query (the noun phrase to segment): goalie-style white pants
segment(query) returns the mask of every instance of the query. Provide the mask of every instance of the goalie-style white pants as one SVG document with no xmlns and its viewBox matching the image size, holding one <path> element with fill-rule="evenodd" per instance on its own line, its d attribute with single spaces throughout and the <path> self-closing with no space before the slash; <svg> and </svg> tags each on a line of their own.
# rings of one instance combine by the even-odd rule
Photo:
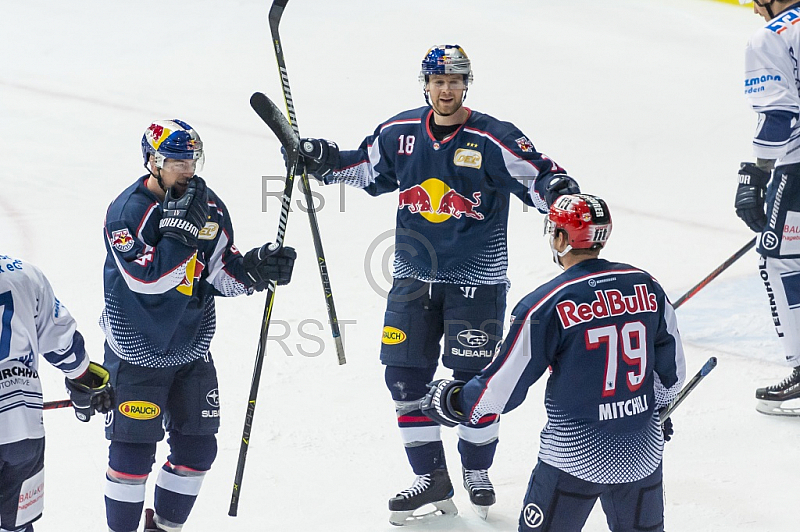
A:
<svg viewBox="0 0 800 532">
<path fill-rule="evenodd" d="M 790 259 L 761 256 L 759 260 L 759 273 L 766 290 L 768 297 L 772 320 L 777 334 L 783 347 L 786 361 L 790 366 L 800 366 L 800 259 L 794 258 Z"/>
</svg>

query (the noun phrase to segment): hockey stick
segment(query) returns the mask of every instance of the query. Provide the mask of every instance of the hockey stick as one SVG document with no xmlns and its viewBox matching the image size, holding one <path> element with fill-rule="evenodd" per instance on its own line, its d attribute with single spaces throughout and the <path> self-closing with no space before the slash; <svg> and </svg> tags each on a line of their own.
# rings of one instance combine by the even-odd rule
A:
<svg viewBox="0 0 800 532">
<path fill-rule="evenodd" d="M 680 391 L 672 402 L 660 411 L 660 421 L 662 424 L 705 377 L 716 367 L 717 363 L 716 357 L 711 357 L 704 365 Z"/>
<path fill-rule="evenodd" d="M 251 96 L 250 102 L 251 106 L 279 139 L 287 153 L 288 167 L 281 207 L 280 219 L 275 244 L 278 246 L 283 245 L 294 183 L 294 175 L 298 160 L 298 139 L 288 122 L 276 105 L 263 94 L 256 93 Z M 229 510 L 228 516 L 237 516 L 239 497 L 249 443 L 260 380 L 266 348 L 267 337 L 276 286 L 271 280 L 268 284 L 266 302 L 248 403 Z"/>
<path fill-rule="evenodd" d="M 303 171 L 300 184 L 305 197 L 307 211 L 326 303 L 329 320 L 334 340 L 338 362 L 341 366 L 346 363 L 344 348 L 335 307 L 325 258 L 315 209 L 307 175 Z M 290 124 L 295 134 L 299 139 L 299 130 L 290 87 L 279 31 L 279 24 L 288 0 L 274 0 L 269 13 L 269 22 L 287 111 Z"/>
<path fill-rule="evenodd" d="M 748 251 L 756 245 L 757 236 L 752 239 L 696 285 L 677 300 L 672 306 L 676 309 L 679 307 L 698 292 L 741 257 Z"/>
<path fill-rule="evenodd" d="M 47 410 L 64 408 L 71 407 L 73 403 L 68 398 L 64 400 L 59 400 L 44 402 L 43 405 L 43 410 Z"/>
<path fill-rule="evenodd" d="M 696 387 L 717 365 L 717 357 L 710 357 L 701 369 L 685 385 L 678 393 L 673 401 L 660 411 L 660 421 L 662 424 Z M 397 415 L 401 416 L 420 409 L 421 404 L 424 398 L 411 401 L 395 401 L 395 410 Z"/>
</svg>

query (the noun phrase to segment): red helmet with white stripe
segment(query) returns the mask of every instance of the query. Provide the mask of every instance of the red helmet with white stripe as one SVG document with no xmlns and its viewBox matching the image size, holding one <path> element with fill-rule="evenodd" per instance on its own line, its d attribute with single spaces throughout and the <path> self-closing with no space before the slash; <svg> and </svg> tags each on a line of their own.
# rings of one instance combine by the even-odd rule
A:
<svg viewBox="0 0 800 532">
<path fill-rule="evenodd" d="M 598 197 L 586 194 L 562 195 L 551 205 L 546 223 L 546 232 L 553 237 L 560 231 L 565 231 L 568 241 L 568 246 L 561 256 L 572 249 L 587 249 L 591 250 L 600 249 L 604 246 L 610 235 L 612 228 L 611 216 L 605 201 Z"/>
</svg>

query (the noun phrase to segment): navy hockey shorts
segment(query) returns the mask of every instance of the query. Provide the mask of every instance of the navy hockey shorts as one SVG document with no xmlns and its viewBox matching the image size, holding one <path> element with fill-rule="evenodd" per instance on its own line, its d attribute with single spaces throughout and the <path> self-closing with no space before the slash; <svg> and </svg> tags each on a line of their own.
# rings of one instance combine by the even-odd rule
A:
<svg viewBox="0 0 800 532">
<path fill-rule="evenodd" d="M 45 441 L 43 437 L 36 439 L 28 439 L 12 443 L 0 445 L 0 525 L 3 530 L 17 530 L 37 520 L 42 514 L 44 490 L 44 473 L 43 469 Z"/>
<path fill-rule="evenodd" d="M 663 532 L 664 511 L 661 463 L 652 474 L 639 481 L 620 484 L 598 484 L 582 480 L 539 460 L 532 474 L 519 521 L 519 532 L 580 532 L 599 496 L 611 532 Z"/>
<path fill-rule="evenodd" d="M 767 206 L 767 225 L 762 232 L 759 239 L 757 250 L 761 255 L 776 258 L 800 258 L 800 164 L 775 167 L 772 179 L 767 190 L 765 201 Z"/>
<path fill-rule="evenodd" d="M 106 437 L 110 440 L 131 443 L 149 443 L 161 441 L 165 431 L 177 431 L 186 436 L 216 434 L 219 427 L 219 395 L 216 371 L 210 352 L 206 359 L 202 358 L 183 365 L 161 368 L 149 368 L 131 364 L 121 359 L 106 344 L 104 364 L 111 374 L 111 383 L 115 392 L 115 408 L 106 415 Z"/>
<path fill-rule="evenodd" d="M 506 295 L 506 284 L 469 286 L 441 283 L 428 283 L 413 279 L 395 279 L 389 295 L 385 315 L 380 359 L 383 365 L 418 368 L 429 368 L 437 366 L 440 353 L 444 367 L 476 373 L 492 361 L 496 348 L 502 340 Z"/>
</svg>

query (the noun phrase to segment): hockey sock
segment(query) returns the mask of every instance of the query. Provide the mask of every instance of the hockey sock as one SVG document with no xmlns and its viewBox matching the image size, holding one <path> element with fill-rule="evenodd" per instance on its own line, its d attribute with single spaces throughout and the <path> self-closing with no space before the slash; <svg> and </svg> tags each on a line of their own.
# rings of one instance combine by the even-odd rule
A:
<svg viewBox="0 0 800 532">
<path fill-rule="evenodd" d="M 422 475 L 430 473 L 436 469 L 446 467 L 445 459 L 442 442 L 438 441 L 415 446 L 406 446 L 405 448 L 408 459 L 413 471 L 417 475 Z"/>
<path fill-rule="evenodd" d="M 145 497 L 145 485 L 154 460 L 156 443 L 143 443 L 137 444 L 112 441 L 109 447 L 109 468 L 106 475 L 105 494 L 105 500 L 107 523 L 110 530 L 116 532 L 131 532 L 137 530 L 142 513 Z"/>
<path fill-rule="evenodd" d="M 201 487 L 206 471 L 199 471 L 183 466 L 174 466 L 167 461 L 159 472 L 156 483 L 155 496 L 155 522 L 162 528 L 169 532 L 178 532 L 187 520 Z"/>
<path fill-rule="evenodd" d="M 178 532 L 188 518 L 201 487 L 204 476 L 214 462 L 217 452 L 216 436 L 212 435 L 186 435 L 171 430 L 168 440 L 171 451 L 167 461 L 160 470 L 156 483 L 155 498 L 155 522 L 162 528 L 169 532 Z"/>
<path fill-rule="evenodd" d="M 438 468 L 445 467 L 444 453 L 441 438 L 441 429 L 439 425 L 426 416 L 425 417 L 419 409 L 397 416 L 397 422 L 409 462 L 415 474 L 420 475 L 427 474 Z M 436 368 L 410 368 L 391 366 L 387 366 L 385 372 L 385 382 L 392 395 L 393 400 L 400 402 L 414 401 L 422 398 L 427 392 L 427 384 L 432 378 Z"/>
<path fill-rule="evenodd" d="M 145 486 L 148 475 L 133 475 L 122 473 L 109 469 L 106 475 L 105 500 L 107 523 L 110 530 L 116 532 L 129 532 L 137 530 L 142 513 L 145 497 Z"/>
<path fill-rule="evenodd" d="M 457 428 L 459 438 L 458 449 L 461 456 L 462 465 L 466 469 L 488 469 L 492 464 L 498 441 L 499 427 L 497 421 L 500 416 L 493 415 L 484 417 L 479 424 L 467 426 L 461 424 Z"/>
</svg>

